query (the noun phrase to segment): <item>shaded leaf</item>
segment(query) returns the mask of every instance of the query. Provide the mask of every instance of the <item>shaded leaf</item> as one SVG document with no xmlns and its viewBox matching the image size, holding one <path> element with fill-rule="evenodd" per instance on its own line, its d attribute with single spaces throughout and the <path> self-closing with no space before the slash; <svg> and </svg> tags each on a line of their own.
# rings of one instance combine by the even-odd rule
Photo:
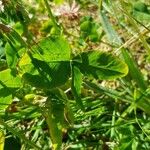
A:
<svg viewBox="0 0 150 150">
<path fill-rule="evenodd" d="M 19 55 L 16 48 L 10 43 L 11 44 L 7 43 L 5 47 L 6 58 L 7 60 L 8 67 L 12 68 L 16 68 L 17 63 L 19 58 Z"/>
<path fill-rule="evenodd" d="M 5 110 L 12 102 L 12 93 L 14 93 L 16 89 L 14 88 L 10 88 L 4 87 L 6 88 L 0 88 L 0 113 L 5 112 Z"/>
<path fill-rule="evenodd" d="M 54 99 L 50 99 L 52 98 L 48 97 L 46 105 L 48 109 L 46 113 L 44 113 L 45 118 L 46 116 L 46 121 L 48 125 L 50 133 L 51 138 L 53 145 L 53 149 L 55 150 L 59 150 L 61 149 L 62 141 L 62 132 L 64 124 L 64 105 L 61 101 Z"/>
<path fill-rule="evenodd" d="M 72 84 L 71 88 L 76 101 L 79 107 L 83 110 L 84 108 L 81 98 L 81 89 L 82 79 L 82 75 L 79 69 L 80 68 L 75 67 L 77 66 L 72 66 Z"/>
<path fill-rule="evenodd" d="M 53 88 L 55 88 L 64 84 L 68 79 L 70 75 L 70 62 L 59 62 L 46 63 L 46 62 L 35 59 L 33 59 L 32 62 L 35 67 L 36 68 L 38 73 L 34 74 L 28 73 L 23 74 L 23 80 L 35 87 L 40 88 L 48 89 Z"/>
</svg>

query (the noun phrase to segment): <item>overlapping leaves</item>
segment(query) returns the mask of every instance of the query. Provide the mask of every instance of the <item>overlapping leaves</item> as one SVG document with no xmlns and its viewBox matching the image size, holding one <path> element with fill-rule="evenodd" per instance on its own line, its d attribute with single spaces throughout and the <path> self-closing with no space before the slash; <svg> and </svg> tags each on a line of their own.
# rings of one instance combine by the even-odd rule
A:
<svg viewBox="0 0 150 150">
<path fill-rule="evenodd" d="M 45 38 L 38 43 L 31 47 L 30 51 L 24 54 L 17 65 L 18 65 L 19 72 L 24 82 L 31 85 L 31 86 L 45 90 L 53 89 L 65 84 L 70 77 L 72 80 L 71 84 L 72 92 L 75 98 L 77 103 L 81 109 L 85 109 L 82 103 L 81 93 L 82 81 L 82 75 L 89 77 L 93 77 L 93 78 L 102 80 L 107 79 L 114 79 L 125 76 L 128 72 L 128 66 L 117 57 L 102 51 L 92 51 L 84 52 L 76 56 L 71 60 L 70 56 L 71 50 L 68 43 L 64 38 L 60 36 L 61 37 L 51 37 Z M 5 76 L 4 73 L 6 72 L 2 72 L 3 76 L 2 82 L 5 81 L 6 86 L 14 88 L 20 84 L 20 78 L 18 82 L 17 79 L 19 78 L 11 77 L 11 73 L 9 70 Z M 54 140 L 54 144 L 60 144 L 60 140 L 57 141 L 58 137 L 55 137 L 55 133 L 60 132 L 58 128 L 54 128 L 49 130 L 52 131 L 51 136 L 53 142 Z M 12 57 L 7 57 L 8 59 L 11 58 L 12 61 Z M 11 83 L 8 81 L 11 80 Z M 9 78 L 6 77 L 9 76 Z M 5 88 L 7 87 L 2 87 Z"/>
</svg>

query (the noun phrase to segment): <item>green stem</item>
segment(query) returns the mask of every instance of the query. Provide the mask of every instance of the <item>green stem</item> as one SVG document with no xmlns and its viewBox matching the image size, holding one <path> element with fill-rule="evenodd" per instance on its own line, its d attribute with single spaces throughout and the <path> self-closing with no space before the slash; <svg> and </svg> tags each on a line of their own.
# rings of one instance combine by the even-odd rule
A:
<svg viewBox="0 0 150 150">
<path fill-rule="evenodd" d="M 103 10 L 102 9 L 102 0 L 99 0 L 98 3 L 99 7 L 99 11 Z"/>
<path fill-rule="evenodd" d="M 0 150 L 4 150 L 5 138 L 5 136 L 4 131 L 0 130 Z"/>
<path fill-rule="evenodd" d="M 55 18 L 53 15 L 50 7 L 47 0 L 44 0 L 48 13 L 49 16 L 52 21 L 54 26 L 57 31 L 59 31 L 60 30 Z"/>
</svg>

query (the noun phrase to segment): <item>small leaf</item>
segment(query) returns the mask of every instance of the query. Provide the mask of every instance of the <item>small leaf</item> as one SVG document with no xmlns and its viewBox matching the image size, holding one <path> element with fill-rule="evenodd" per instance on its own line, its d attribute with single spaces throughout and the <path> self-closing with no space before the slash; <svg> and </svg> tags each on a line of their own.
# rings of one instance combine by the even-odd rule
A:
<svg viewBox="0 0 150 150">
<path fill-rule="evenodd" d="M 73 62 L 75 66 L 77 66 L 84 75 L 91 76 L 97 79 L 102 79 L 100 80 L 107 79 L 114 79 L 125 76 L 128 72 L 128 68 L 126 64 L 118 58 L 110 54 L 104 52 L 98 51 L 87 51 L 89 52 L 84 52 L 79 55 L 75 57 Z M 82 59 L 82 63 L 78 62 L 80 61 L 80 59 Z M 78 59 L 79 61 L 77 61 Z"/>
</svg>

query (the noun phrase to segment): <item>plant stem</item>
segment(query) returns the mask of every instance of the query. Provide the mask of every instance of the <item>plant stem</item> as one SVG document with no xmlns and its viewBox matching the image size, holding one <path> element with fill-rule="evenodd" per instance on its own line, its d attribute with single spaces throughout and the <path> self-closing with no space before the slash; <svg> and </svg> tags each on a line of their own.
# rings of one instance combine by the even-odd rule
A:
<svg viewBox="0 0 150 150">
<path fill-rule="evenodd" d="M 58 25 L 54 16 L 53 15 L 50 7 L 47 0 L 44 0 L 48 13 L 49 16 L 52 21 L 54 26 L 57 31 L 61 30 L 60 29 Z"/>
</svg>

